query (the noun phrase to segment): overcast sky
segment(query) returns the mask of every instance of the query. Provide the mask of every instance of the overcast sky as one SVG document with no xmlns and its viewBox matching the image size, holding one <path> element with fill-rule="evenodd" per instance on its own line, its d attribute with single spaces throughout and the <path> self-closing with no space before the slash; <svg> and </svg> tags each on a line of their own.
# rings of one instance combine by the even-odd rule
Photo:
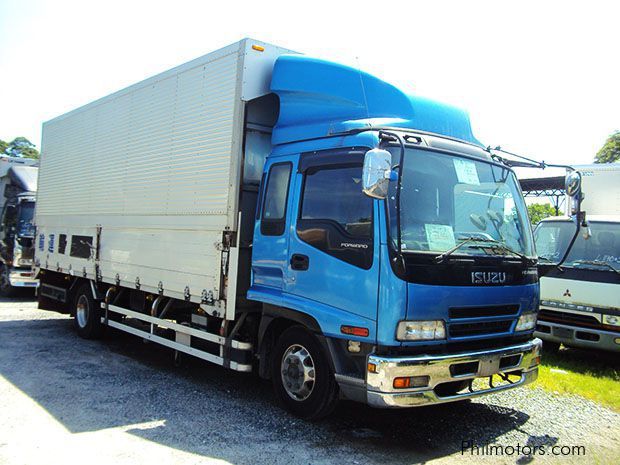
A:
<svg viewBox="0 0 620 465">
<path fill-rule="evenodd" d="M 550 162 L 589 163 L 608 135 L 620 127 L 619 30 L 620 2 L 528 2 L 356 1 L 212 1 L 52 0 L 0 0 L 0 139 L 9 140 L 22 134 L 39 146 L 42 122 L 102 96 L 247 36 L 313 55 L 355 65 L 408 91 L 459 105 L 469 111 L 475 134 L 481 141 Z"/>
</svg>

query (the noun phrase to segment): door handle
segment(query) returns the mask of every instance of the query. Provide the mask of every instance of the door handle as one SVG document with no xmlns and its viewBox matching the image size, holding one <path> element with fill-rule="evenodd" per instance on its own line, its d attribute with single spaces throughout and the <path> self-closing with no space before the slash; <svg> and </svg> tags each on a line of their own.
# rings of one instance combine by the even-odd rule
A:
<svg viewBox="0 0 620 465">
<path fill-rule="evenodd" d="M 308 270 L 309 266 L 309 257 L 305 255 L 301 254 L 293 254 L 290 260 L 291 268 L 294 270 L 303 271 Z"/>
</svg>

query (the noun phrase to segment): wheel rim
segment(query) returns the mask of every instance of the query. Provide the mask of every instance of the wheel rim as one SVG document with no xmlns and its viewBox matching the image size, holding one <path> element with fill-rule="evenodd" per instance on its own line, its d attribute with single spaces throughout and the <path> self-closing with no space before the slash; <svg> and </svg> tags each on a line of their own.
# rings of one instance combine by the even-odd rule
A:
<svg viewBox="0 0 620 465">
<path fill-rule="evenodd" d="M 76 318 L 79 326 L 82 328 L 86 327 L 87 322 L 89 307 L 88 300 L 85 295 L 81 295 L 78 300 L 76 307 Z"/>
<path fill-rule="evenodd" d="M 293 399 L 297 401 L 301 401 L 305 400 L 312 394 L 315 384 L 315 365 L 312 357 L 306 348 L 298 344 L 293 344 L 284 353 L 281 363 L 281 377 L 284 388 L 288 395 Z"/>
</svg>

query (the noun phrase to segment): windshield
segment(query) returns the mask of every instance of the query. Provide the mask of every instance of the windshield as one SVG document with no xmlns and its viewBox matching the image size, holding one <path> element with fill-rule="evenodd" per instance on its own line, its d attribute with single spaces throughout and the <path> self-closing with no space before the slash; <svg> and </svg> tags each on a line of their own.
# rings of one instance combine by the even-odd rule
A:
<svg viewBox="0 0 620 465">
<path fill-rule="evenodd" d="M 19 223 L 32 223 L 34 215 L 35 203 L 30 201 L 26 201 L 19 204 Z"/>
<path fill-rule="evenodd" d="M 25 201 L 20 203 L 18 208 L 19 212 L 18 225 L 18 229 L 17 231 L 19 236 L 30 236 L 34 235 L 34 227 L 33 222 L 35 207 L 35 202 L 29 201 Z"/>
<path fill-rule="evenodd" d="M 596 222 L 589 221 L 589 225 L 592 235 L 586 240 L 580 231 L 566 260 L 562 265 L 568 267 L 595 268 L 608 268 L 605 262 L 617 269 L 620 268 L 620 223 Z M 575 224 L 568 221 L 544 221 L 539 224 L 535 232 L 535 240 L 537 253 L 542 259 L 555 263 L 560 261 L 568 246 L 575 232 Z"/>
<path fill-rule="evenodd" d="M 531 231 L 525 206 L 514 175 L 509 169 L 490 163 L 457 156 L 415 149 L 406 149 L 402 174 L 401 207 L 401 238 L 403 251 L 443 253 L 466 241 L 453 255 L 509 254 L 513 251 L 521 255 L 533 256 Z M 395 202 L 396 183 L 391 183 L 390 202 L 390 215 L 393 241 L 397 236 Z M 390 148 L 394 160 L 399 160 L 400 148 Z"/>
</svg>

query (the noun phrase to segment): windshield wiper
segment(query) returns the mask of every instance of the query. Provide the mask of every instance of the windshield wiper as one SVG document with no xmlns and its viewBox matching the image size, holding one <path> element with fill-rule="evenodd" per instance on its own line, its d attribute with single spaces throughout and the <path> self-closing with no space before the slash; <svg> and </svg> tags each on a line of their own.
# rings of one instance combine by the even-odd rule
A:
<svg viewBox="0 0 620 465">
<path fill-rule="evenodd" d="M 446 258 L 464 245 L 471 242 L 480 242 L 493 244 L 490 248 L 498 248 L 508 253 L 513 254 L 521 259 L 525 263 L 530 263 L 532 260 L 525 255 L 512 249 L 502 242 L 495 239 L 472 236 L 464 237 L 458 239 L 463 241 L 450 249 L 435 257 L 435 263 L 442 263 Z M 484 248 L 482 245 L 477 247 Z"/>
<path fill-rule="evenodd" d="M 572 263 L 579 264 L 581 264 L 597 266 L 604 266 L 618 274 L 620 274 L 620 269 L 615 268 L 615 267 L 608 262 L 604 261 L 596 260 L 576 260 Z"/>
<path fill-rule="evenodd" d="M 485 242 L 493 244 L 490 248 L 498 248 L 506 252 L 514 255 L 520 258 L 523 262 L 528 263 L 532 261 L 530 258 L 523 254 L 512 249 L 504 243 L 495 239 L 487 238 L 478 238 L 478 242 Z"/>
<path fill-rule="evenodd" d="M 475 240 L 479 240 L 479 238 L 474 236 L 470 236 L 465 238 L 458 238 L 463 241 L 448 250 L 435 257 L 434 260 L 437 263 L 441 263 L 450 255 L 466 244 Z"/>
</svg>

